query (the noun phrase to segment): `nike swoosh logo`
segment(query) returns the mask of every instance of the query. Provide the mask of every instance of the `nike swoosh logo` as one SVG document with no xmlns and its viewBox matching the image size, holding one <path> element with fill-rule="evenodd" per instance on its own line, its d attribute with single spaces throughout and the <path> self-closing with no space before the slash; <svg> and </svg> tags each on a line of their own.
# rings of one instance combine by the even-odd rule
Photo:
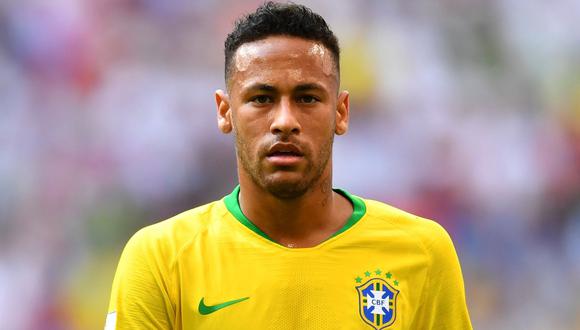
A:
<svg viewBox="0 0 580 330">
<path fill-rule="evenodd" d="M 249 297 L 245 297 L 239 299 L 233 300 L 218 304 L 209 306 L 204 304 L 204 298 L 201 299 L 199 303 L 198 310 L 201 315 L 205 315 L 210 314 L 224 308 L 232 305 L 246 300 L 250 298 Z"/>
</svg>

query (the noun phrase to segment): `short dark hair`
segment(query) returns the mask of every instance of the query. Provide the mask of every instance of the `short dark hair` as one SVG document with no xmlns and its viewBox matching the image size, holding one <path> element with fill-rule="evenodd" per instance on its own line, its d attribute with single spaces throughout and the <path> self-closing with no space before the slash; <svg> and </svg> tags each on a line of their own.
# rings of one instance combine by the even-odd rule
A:
<svg viewBox="0 0 580 330">
<path fill-rule="evenodd" d="M 340 70 L 339 60 L 340 50 L 337 38 L 330 29 L 326 22 L 321 16 L 305 6 L 292 3 L 277 3 L 268 1 L 256 9 L 256 11 L 246 15 L 237 20 L 235 24 L 234 29 L 227 37 L 224 44 L 225 62 L 225 79 L 227 85 L 231 72 L 233 58 L 237 49 L 243 44 L 263 39 L 270 36 L 283 35 L 298 37 L 322 43 L 332 54 L 338 74 Z"/>
</svg>

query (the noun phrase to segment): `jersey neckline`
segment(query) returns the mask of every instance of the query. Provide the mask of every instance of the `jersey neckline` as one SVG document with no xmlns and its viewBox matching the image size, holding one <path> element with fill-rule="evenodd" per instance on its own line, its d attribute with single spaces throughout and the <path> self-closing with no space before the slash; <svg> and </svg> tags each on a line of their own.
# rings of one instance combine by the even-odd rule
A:
<svg viewBox="0 0 580 330">
<path fill-rule="evenodd" d="M 260 236 L 277 245 L 284 247 L 285 246 L 275 241 L 248 219 L 242 211 L 239 202 L 240 185 L 237 185 L 231 193 L 224 198 L 224 202 L 227 209 L 234 217 L 240 223 L 247 228 Z M 353 212 L 346 222 L 344 226 L 323 242 L 321 244 L 331 239 L 344 232 L 356 224 L 366 213 L 366 206 L 363 200 L 357 196 L 353 195 L 342 189 L 334 188 L 333 191 L 337 192 L 349 200 L 353 207 Z"/>
</svg>

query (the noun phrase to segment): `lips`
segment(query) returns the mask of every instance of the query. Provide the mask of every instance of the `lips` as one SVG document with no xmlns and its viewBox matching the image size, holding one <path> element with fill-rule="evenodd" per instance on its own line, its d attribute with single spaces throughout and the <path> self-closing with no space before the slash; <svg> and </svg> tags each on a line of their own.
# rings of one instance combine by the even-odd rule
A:
<svg viewBox="0 0 580 330">
<path fill-rule="evenodd" d="M 275 143 L 269 150 L 267 155 L 268 157 L 275 156 L 291 156 L 302 157 L 303 155 L 302 150 L 301 152 L 300 148 L 293 144 L 289 143 Z"/>
<path fill-rule="evenodd" d="M 303 153 L 299 147 L 293 144 L 289 143 L 277 143 L 269 149 L 267 156 L 267 160 L 274 166 L 283 167 L 296 166 L 299 162 L 303 160 Z"/>
</svg>

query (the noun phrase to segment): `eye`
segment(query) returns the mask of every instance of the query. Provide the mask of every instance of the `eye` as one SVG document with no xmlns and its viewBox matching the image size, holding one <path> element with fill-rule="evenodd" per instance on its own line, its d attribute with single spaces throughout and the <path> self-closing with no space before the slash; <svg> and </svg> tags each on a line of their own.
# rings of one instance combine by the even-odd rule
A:
<svg viewBox="0 0 580 330">
<path fill-rule="evenodd" d="M 263 104 L 272 103 L 272 99 L 270 96 L 266 95 L 259 95 L 254 97 L 250 99 L 250 101 L 257 104 Z"/>
<path fill-rule="evenodd" d="M 319 100 L 319 99 L 314 96 L 310 95 L 299 96 L 298 101 L 301 103 L 309 104 L 313 104 L 320 101 Z"/>
</svg>

